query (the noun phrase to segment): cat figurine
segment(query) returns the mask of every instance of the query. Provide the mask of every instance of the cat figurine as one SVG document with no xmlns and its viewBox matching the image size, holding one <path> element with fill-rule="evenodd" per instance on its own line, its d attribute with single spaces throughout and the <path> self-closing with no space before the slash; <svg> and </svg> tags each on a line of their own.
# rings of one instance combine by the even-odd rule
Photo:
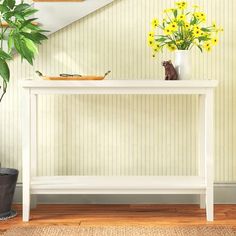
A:
<svg viewBox="0 0 236 236">
<path fill-rule="evenodd" d="M 171 61 L 171 60 L 167 61 L 163 61 L 162 64 L 164 66 L 165 70 L 165 80 L 178 80 L 178 75 Z"/>
</svg>

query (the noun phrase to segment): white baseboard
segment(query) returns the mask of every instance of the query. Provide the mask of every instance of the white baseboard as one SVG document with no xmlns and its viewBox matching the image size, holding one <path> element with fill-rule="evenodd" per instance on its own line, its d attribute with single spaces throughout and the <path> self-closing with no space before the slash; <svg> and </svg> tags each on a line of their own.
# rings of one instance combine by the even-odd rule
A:
<svg viewBox="0 0 236 236">
<path fill-rule="evenodd" d="M 68 195 L 38 195 L 38 203 L 43 204 L 199 204 L 199 197 L 196 195 Z M 215 184 L 214 192 L 215 200 L 215 204 L 236 204 L 236 184 L 229 184 Z M 22 203 L 22 184 L 17 184 L 14 200 L 14 203 Z"/>
</svg>

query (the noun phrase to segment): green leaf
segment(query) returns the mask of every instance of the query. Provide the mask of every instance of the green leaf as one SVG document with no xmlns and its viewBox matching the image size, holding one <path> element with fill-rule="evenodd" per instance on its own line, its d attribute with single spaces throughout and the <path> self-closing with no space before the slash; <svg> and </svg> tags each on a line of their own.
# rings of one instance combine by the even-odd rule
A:
<svg viewBox="0 0 236 236">
<path fill-rule="evenodd" d="M 6 20 L 10 19 L 14 14 L 13 12 L 7 11 L 4 15 L 3 13 L 3 18 Z"/>
<path fill-rule="evenodd" d="M 1 49 L 0 50 L 0 58 L 4 60 L 11 60 L 12 58 L 12 57 Z"/>
<path fill-rule="evenodd" d="M 13 9 L 16 3 L 15 0 L 4 0 L 3 3 L 3 5 L 9 7 L 11 9 Z"/>
<path fill-rule="evenodd" d="M 197 38 L 200 40 L 198 41 L 209 41 L 211 39 L 206 36 L 204 36 L 202 37 Z"/>
<path fill-rule="evenodd" d="M 23 20 L 25 20 L 24 17 L 25 16 L 23 16 L 19 13 L 15 13 L 14 15 L 17 20 L 25 21 Z"/>
<path fill-rule="evenodd" d="M 198 45 L 196 46 L 201 50 L 199 51 L 203 52 L 202 48 Z"/>
<path fill-rule="evenodd" d="M 167 38 L 158 38 L 157 41 L 160 42 L 164 42 Z"/>
<path fill-rule="evenodd" d="M 31 55 L 26 52 L 25 45 L 23 43 L 19 34 L 14 34 L 13 41 L 14 41 L 14 45 L 16 50 L 21 56 L 22 59 L 26 59 L 30 64 L 32 63 L 32 59 Z"/>
<path fill-rule="evenodd" d="M 2 4 L 0 4 L 0 12 L 3 13 L 7 12 L 8 10 L 8 8 Z"/>
<path fill-rule="evenodd" d="M 47 36 L 44 35 L 40 33 L 32 33 L 32 34 L 36 39 L 37 37 L 40 41 L 44 40 L 47 40 L 48 39 Z"/>
<path fill-rule="evenodd" d="M 14 43 L 12 34 L 10 34 L 8 38 L 8 53 L 12 53 L 11 52 L 13 48 Z"/>
<path fill-rule="evenodd" d="M 27 46 L 25 41 L 23 40 L 21 40 L 21 46 L 22 54 L 23 58 L 27 60 L 29 64 L 33 65 L 34 56 L 34 52 L 30 50 Z"/>
<path fill-rule="evenodd" d="M 33 8 L 29 9 L 25 11 L 22 13 L 24 16 L 24 17 L 28 17 L 32 15 L 37 12 L 39 11 L 36 9 L 31 9 Z"/>
<path fill-rule="evenodd" d="M 17 34 L 13 34 L 13 40 L 15 48 L 17 51 L 17 52 L 21 54 L 22 52 L 20 44 L 21 42 L 20 36 Z"/>
<path fill-rule="evenodd" d="M 41 28 L 38 26 L 31 23 L 33 22 L 30 23 L 25 25 L 24 28 L 26 28 L 32 30 L 32 31 L 36 31 L 40 32 Z M 23 28 L 22 26 L 21 29 Z"/>
<path fill-rule="evenodd" d="M 8 19 L 5 20 L 11 28 L 17 27 L 17 25 L 10 20 Z"/>
<path fill-rule="evenodd" d="M 32 22 L 38 19 L 36 18 L 31 18 L 33 19 L 29 19 L 25 21 L 24 21 L 20 28 L 21 29 L 22 29 L 27 26 L 30 25 L 32 25 Z"/>
<path fill-rule="evenodd" d="M 51 31 L 48 30 L 40 29 L 36 31 L 40 33 L 46 33 Z"/>
<path fill-rule="evenodd" d="M 0 60 L 0 75 L 3 79 L 5 82 L 9 82 L 10 75 L 10 71 L 8 65 L 5 60 L 1 59 Z"/>
<path fill-rule="evenodd" d="M 33 52 L 28 49 L 25 43 L 25 41 L 23 41 L 19 34 L 15 34 L 14 37 L 14 45 L 18 53 L 21 55 L 22 59 L 26 59 L 32 66 L 33 64 L 34 55 Z"/>
<path fill-rule="evenodd" d="M 202 31 L 207 32 L 211 32 L 211 30 L 207 28 L 201 28 Z"/>
<path fill-rule="evenodd" d="M 29 39 L 38 44 L 40 44 L 42 40 L 46 40 L 47 38 L 46 36 L 40 33 L 32 33 L 22 32 L 21 34 L 25 37 Z"/>
<path fill-rule="evenodd" d="M 31 5 L 30 4 L 22 3 L 18 5 L 17 5 L 14 10 L 16 12 L 22 12 L 29 8 L 31 8 Z"/>
<path fill-rule="evenodd" d="M 29 39 L 25 38 L 23 39 L 24 41 L 26 46 L 33 54 L 34 55 L 38 53 L 38 50 L 34 42 Z"/>
<path fill-rule="evenodd" d="M 176 8 L 173 12 L 175 18 L 176 18 L 178 14 L 177 10 Z"/>
<path fill-rule="evenodd" d="M 35 38 L 35 34 L 33 33 L 21 32 L 20 34 L 24 36 L 24 37 L 29 39 L 36 43 L 40 44 L 40 38 L 39 40 L 36 36 Z"/>
<path fill-rule="evenodd" d="M 192 25 L 196 24 L 197 20 L 198 19 L 194 16 L 192 20 L 190 21 L 190 25 Z"/>
</svg>

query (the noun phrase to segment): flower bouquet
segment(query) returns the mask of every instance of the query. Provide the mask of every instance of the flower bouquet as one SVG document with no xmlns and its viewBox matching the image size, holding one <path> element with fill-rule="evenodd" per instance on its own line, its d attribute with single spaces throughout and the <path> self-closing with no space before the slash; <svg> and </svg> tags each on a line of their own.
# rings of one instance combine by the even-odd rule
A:
<svg viewBox="0 0 236 236">
<path fill-rule="evenodd" d="M 160 51 L 164 48 L 166 48 L 170 51 L 181 50 L 190 50 L 193 46 L 197 46 L 202 52 L 204 50 L 208 52 L 218 43 L 218 38 L 219 32 L 223 31 L 222 27 L 217 27 L 216 23 L 213 21 L 211 25 L 207 26 L 206 24 L 207 18 L 206 14 L 202 11 L 201 11 L 199 6 L 193 5 L 191 10 L 188 10 L 188 3 L 185 1 L 175 2 L 175 8 L 164 9 L 164 17 L 162 21 L 159 21 L 156 17 L 152 21 L 152 30 L 148 34 L 148 44 L 151 48 L 153 57 Z M 158 35 L 158 29 L 160 33 Z"/>
</svg>

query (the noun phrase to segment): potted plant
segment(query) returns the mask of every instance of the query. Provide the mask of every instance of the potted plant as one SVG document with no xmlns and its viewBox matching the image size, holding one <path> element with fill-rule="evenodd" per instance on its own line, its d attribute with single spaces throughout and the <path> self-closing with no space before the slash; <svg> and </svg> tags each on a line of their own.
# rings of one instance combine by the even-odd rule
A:
<svg viewBox="0 0 236 236">
<path fill-rule="evenodd" d="M 3 97 L 6 92 L 8 83 L 10 78 L 10 72 L 8 64 L 8 61 L 13 59 L 13 54 L 16 52 L 20 54 L 21 58 L 27 60 L 32 66 L 36 54 L 38 53 L 37 45 L 41 44 L 41 42 L 47 38 L 43 33 L 48 32 L 44 30 L 35 22 L 37 19 L 31 16 L 38 10 L 33 8 L 30 4 L 25 3 L 22 0 L 20 4 L 16 4 L 16 0 L 0 0 L 0 77 L 2 80 L 2 93 L 0 96 L 0 102 L 2 101 Z"/>
<path fill-rule="evenodd" d="M 10 79 L 10 70 L 8 65 L 8 61 L 13 60 L 13 53 L 19 53 L 22 59 L 24 59 L 32 65 L 36 54 L 38 53 L 37 47 L 41 42 L 47 38 L 44 34 L 46 31 L 41 28 L 36 22 L 37 19 L 31 16 L 38 11 L 28 4 L 23 1 L 17 5 L 15 0 L 0 0 L 0 83 L 2 80 L 2 87 L 1 85 L 2 92 L 0 96 L 0 102 L 2 101 L 3 97 L 6 92 L 8 83 Z M 8 218 L 15 214 L 11 209 L 12 202 L 16 184 L 18 175 L 18 170 L 14 169 L 6 168 L 0 168 L 0 220 Z"/>
<path fill-rule="evenodd" d="M 0 166 L 0 220 L 10 218 L 8 217 L 12 217 L 17 214 L 11 208 L 12 203 L 16 185 L 17 180 L 18 176 L 18 170 L 14 169 L 6 168 L 1 168 Z"/>
<path fill-rule="evenodd" d="M 155 57 L 158 52 L 163 50 L 163 48 L 167 48 L 170 52 L 175 51 L 176 53 L 176 57 L 175 64 L 179 79 L 188 79 L 191 75 L 191 71 L 189 70 L 191 67 L 189 50 L 195 46 L 199 48 L 201 52 L 204 50 L 210 52 L 213 46 L 217 45 L 219 37 L 219 32 L 223 31 L 222 27 L 217 27 L 215 22 L 213 21 L 211 25 L 206 25 L 207 21 L 207 17 L 205 13 L 201 10 L 199 6 L 195 5 L 192 6 L 190 10 L 188 7 L 188 2 L 184 1 L 178 1 L 173 8 L 165 9 L 163 13 L 164 13 L 164 18 L 160 22 L 156 17 L 152 21 L 152 29 L 148 35 L 148 45 L 152 48 L 153 57 Z M 157 33 L 158 28 L 160 33 Z"/>
</svg>

